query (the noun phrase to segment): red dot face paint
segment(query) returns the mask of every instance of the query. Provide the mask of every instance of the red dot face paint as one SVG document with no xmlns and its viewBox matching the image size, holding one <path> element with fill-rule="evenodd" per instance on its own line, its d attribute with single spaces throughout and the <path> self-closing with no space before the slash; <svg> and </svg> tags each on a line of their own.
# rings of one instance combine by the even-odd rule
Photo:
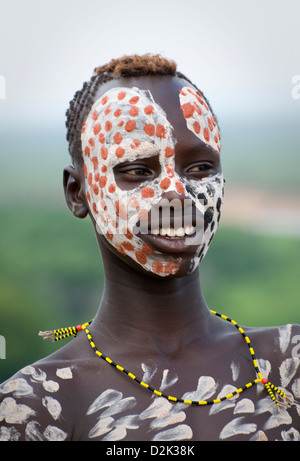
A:
<svg viewBox="0 0 300 461">
<path fill-rule="evenodd" d="M 172 157 L 174 154 L 175 153 L 174 148 L 168 147 L 168 145 L 165 149 L 165 156 L 168 157 Z"/>
<path fill-rule="evenodd" d="M 139 110 L 136 106 L 132 106 L 130 110 L 129 111 L 129 115 L 133 117 L 137 116 L 139 112 Z"/>
<path fill-rule="evenodd" d="M 94 125 L 93 131 L 94 135 L 96 135 L 100 133 L 101 129 L 101 125 L 98 123 Z"/>
<path fill-rule="evenodd" d="M 93 120 L 97 120 L 98 116 L 99 115 L 97 110 L 94 110 L 92 114 L 92 118 Z"/>
<path fill-rule="evenodd" d="M 144 126 L 144 130 L 146 134 L 150 137 L 154 136 L 155 132 L 155 126 L 152 124 L 145 124 Z"/>
<path fill-rule="evenodd" d="M 146 187 L 141 190 L 141 194 L 143 198 L 153 198 L 155 194 L 154 189 L 149 187 Z"/>
<path fill-rule="evenodd" d="M 120 132 L 118 132 L 114 135 L 113 139 L 116 144 L 120 144 L 122 142 L 123 138 Z"/>
<path fill-rule="evenodd" d="M 128 256 L 145 269 L 163 277 L 177 273 L 181 263 L 181 258 L 170 252 L 167 254 L 152 247 L 151 238 L 146 244 L 141 235 L 142 223 L 148 223 L 144 229 L 149 233 L 148 221 L 149 213 L 161 200 L 164 193 L 172 190 L 179 196 L 187 196 L 192 199 L 206 192 L 208 187 L 215 187 L 216 193 L 214 197 L 207 200 L 205 206 L 197 202 L 196 205 L 204 215 L 207 207 L 216 208 L 216 201 L 222 194 L 222 178 L 206 178 L 206 181 L 189 182 L 177 174 L 175 168 L 175 150 L 176 140 L 174 136 L 173 129 L 161 107 L 156 104 L 150 92 L 134 88 L 112 88 L 105 93 L 93 106 L 82 128 L 82 147 L 84 162 L 83 170 L 86 181 L 86 195 L 99 232 L 123 255 Z M 213 117 L 204 99 L 193 89 L 185 87 L 178 94 L 178 111 L 180 109 L 189 129 L 202 140 L 216 149 L 219 145 L 219 132 Z M 114 168 L 124 162 L 130 162 L 153 156 L 158 156 L 161 170 L 160 175 L 152 181 L 145 180 L 132 190 L 122 190 L 117 184 L 114 174 Z M 191 270 L 195 269 L 206 251 L 207 243 L 212 236 L 209 231 L 199 243 Z M 178 236 L 189 229 L 172 229 L 168 228 L 163 230 L 170 234 L 176 231 Z M 158 235 L 162 230 L 153 227 L 151 222 L 150 234 Z M 136 232 L 137 226 L 140 233 Z"/>
<path fill-rule="evenodd" d="M 133 132 L 136 127 L 136 122 L 133 120 L 128 120 L 125 125 L 125 130 L 128 132 Z"/>
<path fill-rule="evenodd" d="M 171 181 L 169 178 L 164 178 L 160 183 L 160 185 L 161 189 L 166 190 L 170 187 Z"/>
</svg>

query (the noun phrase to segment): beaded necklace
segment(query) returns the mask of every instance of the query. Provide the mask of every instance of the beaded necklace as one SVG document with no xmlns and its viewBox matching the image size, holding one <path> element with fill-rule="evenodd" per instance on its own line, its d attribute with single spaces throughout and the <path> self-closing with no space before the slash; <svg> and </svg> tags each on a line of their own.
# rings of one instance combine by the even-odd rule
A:
<svg viewBox="0 0 300 461">
<path fill-rule="evenodd" d="M 89 343 L 95 354 L 120 371 L 123 372 L 130 378 L 146 389 L 150 390 L 155 395 L 165 398 L 171 402 L 182 403 L 190 405 L 199 405 L 197 406 L 216 404 L 229 399 L 242 392 L 250 388 L 255 384 L 260 383 L 264 384 L 265 388 L 272 400 L 277 406 L 282 405 L 286 406 L 286 404 L 276 398 L 276 394 L 283 399 L 286 399 L 286 394 L 267 379 L 263 377 L 260 371 L 254 351 L 249 338 L 245 333 L 245 331 L 233 320 L 227 316 L 216 312 L 217 311 L 209 310 L 212 314 L 219 317 L 235 326 L 244 338 L 249 350 L 255 371 L 258 377 L 246 384 L 242 387 L 223 397 L 217 399 L 198 401 L 184 399 L 162 393 L 138 378 L 132 373 L 120 365 L 119 365 L 97 349 L 92 336 L 88 327 L 92 321 L 73 327 L 63 328 L 51 331 L 39 332 L 39 335 L 46 339 L 51 339 L 52 341 L 56 341 L 70 337 L 76 337 L 78 332 L 85 331 Z"/>
</svg>

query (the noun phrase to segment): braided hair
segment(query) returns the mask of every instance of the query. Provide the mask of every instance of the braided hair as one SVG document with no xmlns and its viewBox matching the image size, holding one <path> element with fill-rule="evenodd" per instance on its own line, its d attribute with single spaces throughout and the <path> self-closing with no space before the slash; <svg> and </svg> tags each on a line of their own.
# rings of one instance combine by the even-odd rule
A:
<svg viewBox="0 0 300 461">
<path fill-rule="evenodd" d="M 82 89 L 77 91 L 74 96 L 73 100 L 70 101 L 66 116 L 67 140 L 69 144 L 69 151 L 73 165 L 82 166 L 83 162 L 81 147 L 81 132 L 83 123 L 87 116 L 94 102 L 94 99 L 99 87 L 103 84 L 111 80 L 126 77 L 153 75 L 162 75 L 177 76 L 184 79 L 197 88 L 188 78 L 181 73 L 177 71 L 177 66 L 175 62 L 159 55 L 143 54 L 145 55 L 138 55 L 124 56 L 118 59 L 113 59 L 108 63 L 102 66 L 96 67 L 92 76 L 89 81 L 84 82 Z"/>
</svg>

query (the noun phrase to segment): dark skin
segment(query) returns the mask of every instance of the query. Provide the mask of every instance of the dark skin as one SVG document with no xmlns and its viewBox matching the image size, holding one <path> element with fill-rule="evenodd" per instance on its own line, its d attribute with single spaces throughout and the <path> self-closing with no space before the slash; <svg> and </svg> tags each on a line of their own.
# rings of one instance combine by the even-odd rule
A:
<svg viewBox="0 0 300 461">
<path fill-rule="evenodd" d="M 150 383 L 153 387 L 159 390 L 164 370 L 169 370 L 168 380 L 177 376 L 178 380 L 165 392 L 178 397 L 197 388 L 200 376 L 212 377 L 218 385 L 213 399 L 227 383 L 240 388 L 256 377 L 249 351 L 243 338 L 234 326 L 212 315 L 202 293 L 198 268 L 192 274 L 188 273 L 189 263 L 196 249 L 189 247 L 181 251 L 182 263 L 179 271 L 176 275 L 163 278 L 150 274 L 128 257 L 121 255 L 95 230 L 102 258 L 105 274 L 105 287 L 99 308 L 90 327 L 94 341 L 99 350 L 140 378 L 143 374 L 142 363 L 157 370 Z M 100 412 L 86 415 L 87 409 L 100 394 L 108 389 L 114 389 L 122 393 L 123 398 L 134 398 L 135 408 L 127 408 L 113 419 L 129 415 L 139 415 L 154 402 L 152 394 L 95 355 L 88 342 L 85 333 L 81 334 L 53 355 L 40 361 L 36 366 L 46 372 L 48 379 L 58 380 L 55 375 L 56 368 L 73 367 L 73 379 L 64 382 L 56 396 L 63 408 L 63 418 L 55 424 L 67 434 L 67 440 L 90 440 L 89 432 L 97 423 Z M 137 87 L 150 90 L 154 99 L 165 111 L 173 127 L 177 141 L 175 155 L 176 171 L 182 176 L 198 180 L 221 171 L 220 157 L 218 153 L 207 147 L 188 129 L 178 106 L 178 91 L 183 86 L 191 86 L 187 81 L 173 77 L 141 77 L 123 79 L 106 83 L 98 91 L 95 100 L 113 86 Z M 209 415 L 211 408 L 193 406 L 185 410 L 185 416 L 176 423 L 190 429 L 188 440 L 219 440 L 219 436 L 224 427 L 239 415 L 233 415 L 232 409 Z M 84 177 L 81 169 L 67 166 L 64 171 L 64 188 L 67 204 L 75 216 L 82 219 L 89 215 L 95 228 L 86 199 Z M 247 329 L 257 356 L 271 362 L 273 370 L 268 378 L 276 384 L 280 384 L 278 369 L 284 357 L 274 345 L 274 338 L 279 336 L 276 328 L 262 329 Z M 123 165 L 116 172 L 116 180 L 121 188 L 128 190 L 148 179 L 159 175 L 159 163 L 152 157 L 138 162 Z M 265 412 L 261 414 L 248 414 L 245 423 L 252 424 L 250 434 L 246 431 L 238 433 L 228 440 L 246 440 L 262 429 L 271 414 Z M 147 418 L 142 418 L 133 430 L 127 430 L 126 440 L 150 440 L 157 433 Z M 259 400 L 266 397 L 265 390 L 252 387 L 239 397 L 252 400 L 256 408 Z M 44 407 L 39 406 L 39 400 L 30 401 L 38 416 L 42 428 L 51 423 Z M 270 441 L 280 437 L 282 426 L 269 429 L 266 434 Z M 239 366 L 239 377 L 237 382 L 233 382 L 231 365 L 234 360 Z M 291 413 L 294 421 L 289 425 L 299 430 L 299 419 L 294 408 Z M 286 357 L 291 357 L 291 347 L 286 350 Z M 165 197 L 171 200 L 174 195 L 165 193 Z M 103 440 L 101 435 L 91 440 Z"/>
<path fill-rule="evenodd" d="M 191 257 L 195 254 L 195 247 L 186 248 L 180 256 L 184 259 L 180 273 L 166 280 L 145 272 L 141 266 L 135 263 L 128 257 L 123 257 L 100 235 L 96 232 L 105 271 L 105 290 L 98 313 L 94 320 L 95 324 L 103 325 L 103 316 L 113 336 L 118 336 L 120 322 L 127 332 L 124 339 L 131 337 L 130 343 L 145 341 L 149 348 L 147 355 L 158 349 L 162 352 L 180 354 L 185 345 L 185 336 L 193 343 L 193 338 L 208 320 L 216 323 L 211 317 L 201 291 L 198 269 L 191 275 L 187 271 Z M 175 152 L 176 164 L 176 171 L 180 174 L 192 179 L 199 179 L 221 171 L 220 157 L 218 153 L 207 147 L 187 129 L 185 121 L 176 104 L 179 89 L 187 83 L 179 79 L 164 77 L 165 85 L 160 84 L 161 79 L 146 77 L 141 78 L 124 78 L 115 82 L 110 82 L 103 85 L 94 99 L 98 99 L 105 91 L 114 86 L 138 86 L 143 89 L 150 89 L 155 101 L 164 108 L 177 136 L 178 141 Z M 146 158 L 133 164 L 123 163 L 116 173 L 116 181 L 121 189 L 128 190 L 147 180 L 159 175 L 159 162 L 152 158 Z M 84 178 L 80 170 L 67 167 L 64 172 L 65 195 L 68 204 L 75 216 L 82 217 L 89 213 L 88 205 L 85 196 Z M 129 326 L 125 326 L 128 322 L 127 315 L 124 311 L 124 302 L 130 299 L 131 314 Z M 180 198 L 179 193 L 164 193 L 163 198 Z M 182 305 L 188 305 L 189 309 L 183 313 Z M 167 95 L 165 91 L 166 85 L 169 90 Z M 170 328 L 170 319 L 172 319 L 172 328 Z M 132 333 L 128 334 L 128 329 L 132 329 Z M 114 288 L 118 285 L 118 291 Z"/>
</svg>

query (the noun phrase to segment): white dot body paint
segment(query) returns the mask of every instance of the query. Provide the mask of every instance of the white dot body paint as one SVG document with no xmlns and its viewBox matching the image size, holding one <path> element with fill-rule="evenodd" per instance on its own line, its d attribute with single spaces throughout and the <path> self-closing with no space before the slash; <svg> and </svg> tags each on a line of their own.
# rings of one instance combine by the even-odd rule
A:
<svg viewBox="0 0 300 461">
<path fill-rule="evenodd" d="M 201 215 L 206 217 L 207 225 L 205 231 L 197 235 L 197 250 L 189 272 L 194 271 L 205 254 L 218 225 L 223 192 L 223 176 L 219 174 L 198 181 L 186 180 L 175 172 L 175 148 L 176 140 L 173 134 L 173 129 L 161 107 L 155 103 L 150 92 L 135 88 L 125 88 L 117 87 L 109 90 L 95 102 L 83 126 L 81 138 L 84 164 L 83 169 L 86 180 L 86 194 L 90 209 L 97 226 L 97 231 L 103 234 L 110 243 L 122 254 L 130 257 L 145 269 L 161 276 L 177 273 L 182 258 L 163 254 L 145 244 L 137 234 L 137 226 L 140 230 L 143 220 L 147 219 L 149 211 L 162 200 L 162 195 L 168 191 L 174 191 L 180 196 L 186 197 L 192 200 Z M 148 158 L 158 155 L 160 166 L 160 175 L 153 180 L 149 180 L 128 191 L 119 188 L 115 179 L 114 168 L 126 161 L 132 162 L 138 159 Z M 198 133 L 194 130 L 195 122 L 200 123 L 204 133 L 204 128 L 212 122 L 214 133 L 213 141 L 209 143 L 212 148 L 219 151 L 219 147 L 214 144 L 218 131 L 209 108 L 204 115 L 196 111 L 191 120 L 186 119 L 188 128 L 203 141 L 207 142 L 203 136 L 202 132 Z M 184 104 L 194 104 L 197 96 L 183 88 L 178 97 L 178 107 L 182 106 L 183 115 L 185 117 Z"/>
</svg>

